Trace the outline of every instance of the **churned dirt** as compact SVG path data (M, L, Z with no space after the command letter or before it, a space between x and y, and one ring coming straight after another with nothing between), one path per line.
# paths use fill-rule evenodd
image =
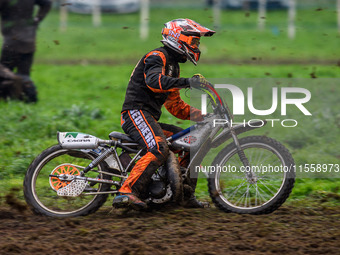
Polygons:
M113 210L107 205L94 214L84 217L61 219L50 218L34 215L27 208L24 202L19 200L12 194L8 194L2 201L0 207L0 254L129 254L235 254L334 254L340 254L340 203L326 206L323 200L315 201L309 206L304 203L300 204L289 203L284 205L272 214L256 216L225 213L213 207L204 209L189 209L169 207L154 211L146 212L127 211L122 209Z

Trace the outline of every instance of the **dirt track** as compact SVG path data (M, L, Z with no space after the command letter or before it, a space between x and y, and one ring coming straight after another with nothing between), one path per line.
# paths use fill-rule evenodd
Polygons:
M166 208L158 211L146 212L125 211L121 210L112 211L110 207L104 207L94 214L84 217L65 219L54 219L33 215L22 202L13 203L9 206L3 203L0 209L0 254L117 254L262 254L340 254L340 206L325 207L320 200L310 207L302 206L284 205L273 214L258 216L227 214L214 208L200 209Z

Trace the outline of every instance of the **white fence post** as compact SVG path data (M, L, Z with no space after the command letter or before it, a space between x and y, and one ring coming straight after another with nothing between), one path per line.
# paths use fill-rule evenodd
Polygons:
M66 0L62 0L64 1L61 1L60 6L60 30L64 32L65 31L67 30L67 10L68 12L67 7L67 5Z
M214 28L219 29L221 26L221 0L213 0L213 16L214 24Z
M140 37L143 41L144 40L148 38L149 30L149 0L141 0L140 20Z
M288 18L288 36L290 39L294 39L296 34L295 24L296 12L296 0L289 0Z
M340 0L337 0L337 13L338 27L338 31L340 34Z
M267 0L259 0L258 7L258 28L259 30L263 30L265 28L266 18L266 6Z
M101 24L101 0L93 0L94 2L94 3L92 7L92 22L94 27L99 27Z

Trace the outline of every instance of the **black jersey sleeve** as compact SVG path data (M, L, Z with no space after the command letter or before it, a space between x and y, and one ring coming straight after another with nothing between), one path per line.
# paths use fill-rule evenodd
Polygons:
M43 20L46 16L50 10L52 6L52 1L50 0L36 0L35 3L35 4L39 6L39 10L36 17L38 18L39 22Z
M163 53L159 51L152 51L147 54L144 60L145 67L144 70L144 76L146 84L153 92L162 93L175 91L187 87L189 83L187 78L178 78L167 76L165 75L166 59Z

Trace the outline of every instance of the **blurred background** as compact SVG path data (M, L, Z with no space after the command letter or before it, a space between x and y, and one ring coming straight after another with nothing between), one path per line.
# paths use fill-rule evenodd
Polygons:
M54 10L42 25L40 33L38 61L48 61L65 59L82 60L105 60L131 62L151 48L159 46L160 32L164 23L172 19L187 17L214 29L218 32L214 38L202 40L202 62L216 60L232 63L247 63L255 60L283 62L294 60L301 62L335 64L339 59L339 42L340 28L337 8L338 0L202 0L195 1L187 0L158 1L154 0L70 0L55 2Z

